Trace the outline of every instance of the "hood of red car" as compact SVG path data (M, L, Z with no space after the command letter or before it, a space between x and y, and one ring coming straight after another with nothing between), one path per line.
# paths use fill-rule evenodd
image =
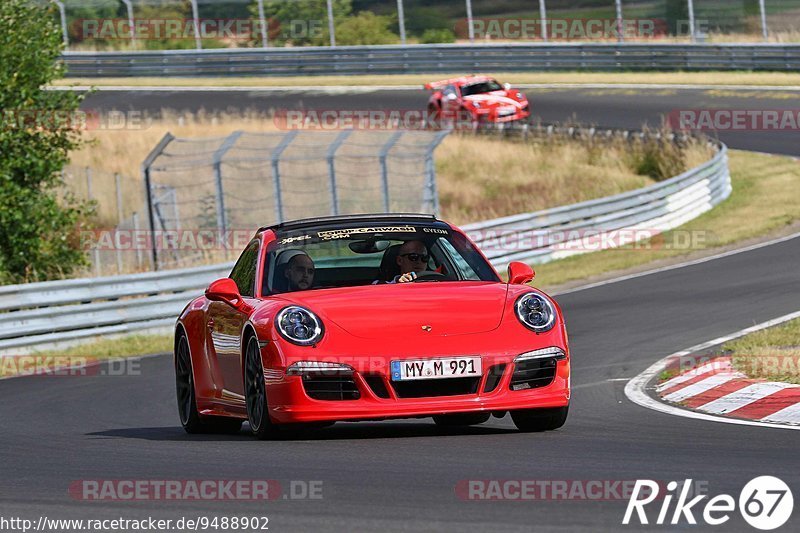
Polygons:
M493 92L466 96L462 98L468 102L479 102L482 107L513 106L517 108L523 108L526 102L525 100L519 101L507 95L506 91L497 91Z
M282 298L307 308L319 316L325 322L332 322L354 336L370 339L383 339L459 335L491 331L500 325L505 307L507 291L507 285L501 283L481 282L419 282L404 284L387 284L350 288L315 290L282 294Z

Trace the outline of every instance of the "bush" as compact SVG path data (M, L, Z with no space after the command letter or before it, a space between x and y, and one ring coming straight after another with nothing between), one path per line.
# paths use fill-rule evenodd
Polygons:
M60 171L68 160L68 153L81 144L80 131L75 127L77 112L81 97L72 91L48 91L41 89L64 74L58 60L62 47L62 35L56 12L51 4L39 4L24 0L3 0L0 4L0 88L0 107L3 111L3 121L0 130L0 261L1 279L7 282L23 282L44 280L68 274L86 262L78 241L79 233L92 207L68 197L60 200L56 192L61 185Z
M335 30L337 45L374 45L393 44L399 42L399 37L389 29L394 19L389 16L380 16L368 11L364 11L355 16L348 17L337 24Z
M419 41L423 44L446 43L455 43L455 35L450 29L429 29L424 31Z

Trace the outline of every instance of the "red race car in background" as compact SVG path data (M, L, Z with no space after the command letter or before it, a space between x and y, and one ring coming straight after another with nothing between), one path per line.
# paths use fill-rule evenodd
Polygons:
M479 125L520 121L530 116L530 105L525 95L521 92L511 88L510 84L501 84L491 77L472 75L428 83L424 87L433 92L428 101L428 118L435 123L458 120Z
M522 431L552 430L565 424L570 400L570 357L565 326L559 306L547 294L528 285L535 273L526 263L511 262L505 284L485 257L461 230L429 215L381 215L314 218L261 228L247 246L228 277L212 282L204 294L189 303L179 317L175 328L174 359L180 420L187 432L238 432L245 420L256 437L269 439L282 429L300 424L326 425L339 421L432 417L440 425L475 425L510 412L515 425Z

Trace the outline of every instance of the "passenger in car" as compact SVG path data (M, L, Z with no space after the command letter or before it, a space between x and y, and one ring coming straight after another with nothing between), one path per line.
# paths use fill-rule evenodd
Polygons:
M312 287L314 279L315 270L315 266L312 259L305 252L298 252L288 260L284 273L287 280L288 290L293 291L306 290Z

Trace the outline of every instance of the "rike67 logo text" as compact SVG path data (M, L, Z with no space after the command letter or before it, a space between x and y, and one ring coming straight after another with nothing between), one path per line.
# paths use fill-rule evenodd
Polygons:
M626 509L622 524L638 523L644 525L650 524L646 508L651 503L660 500L660 509L657 502L651 509L659 508L658 515L654 523L658 525L677 525L684 521L689 524L698 524L695 512L708 525L718 526L726 523L737 508L745 521L755 528L762 530L773 530L785 524L790 518L793 508L793 495L787 484L778 478L770 476L760 476L747 483L739 494L738 502L731 495L723 494L712 497L704 502L709 495L691 495L692 479L685 480L682 485L675 481L668 482L666 492L661 494L659 490L663 485L651 480L637 480Z

